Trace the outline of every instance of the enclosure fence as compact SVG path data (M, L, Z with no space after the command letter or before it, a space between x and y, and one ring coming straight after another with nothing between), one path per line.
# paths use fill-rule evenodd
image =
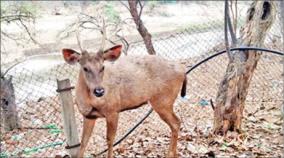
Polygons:
M56 82L57 79L70 79L72 86L75 86L79 70L79 66L72 66L65 64L59 53L52 60L48 62L48 68L45 64L42 56L33 57L20 63L16 66L9 70L5 77L13 76L12 82L14 86L19 122L21 128L8 132L4 130L1 122L1 157L10 156L33 157L39 157L54 156L59 154L64 155L66 140L63 130L62 110L59 95L56 91L57 87ZM225 72L228 61L226 54L223 54L212 59L203 64L198 67L188 75L187 96L183 98L178 97L175 103L175 111L182 121L181 133L179 151L186 156L186 149L182 147L189 138L186 137L189 133L195 136L201 134L209 134L212 129L213 121L213 111L209 105L209 99L215 99L219 84ZM183 63L188 69L199 61L219 51L224 49L224 44L223 21L212 21L202 26L196 26L186 29L158 37L153 36L153 42L158 56L174 61ZM283 74L282 57L272 54L264 53L259 62L255 73L252 80L246 102L246 107L255 106L275 106L280 107L283 102ZM132 157L137 155L152 156L162 152L160 148L166 149L169 137L169 130L166 124L161 121L156 113L152 113L136 130L115 149L115 154L123 154L127 150L135 148L142 148L138 151L129 151L128 156ZM121 112L119 119L118 131L116 137L117 141L130 129L146 115L150 108L147 104L146 106L130 111ZM106 148L105 130L105 119L99 119L92 136L87 149L87 155L99 153ZM284 50L281 46L281 29L280 20L278 19L272 28L265 42L265 48L277 50ZM146 50L143 42L138 42L130 45L128 54L146 54ZM75 106L75 113L76 121L80 137L82 132L82 117ZM74 90L72 94L74 97Z

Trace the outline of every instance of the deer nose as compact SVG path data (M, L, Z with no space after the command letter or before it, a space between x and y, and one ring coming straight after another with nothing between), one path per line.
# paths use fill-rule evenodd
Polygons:
M96 87L98 88L95 88L93 93L94 93L96 97L100 97L104 95L104 88L100 87Z

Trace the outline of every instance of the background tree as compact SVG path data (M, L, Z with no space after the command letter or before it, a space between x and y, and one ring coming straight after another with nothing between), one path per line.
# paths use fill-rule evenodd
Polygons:
M156 54L155 50L152 43L151 35L148 31L146 27L144 25L142 20L141 19L142 12L143 10L143 6L144 6L140 0L128 0L129 8L128 8L135 23L138 31L141 36L142 37L147 50L149 54L153 55ZM140 10L138 14L138 3Z
M36 6L31 3L25 2L9 2L1 1L1 18L0 16L1 24L1 52L5 51L5 43L7 40L11 40L15 42L18 45L24 45L30 42L32 42L35 44L39 44L37 40L35 38L35 32L33 28L33 25L35 22L38 9ZM16 25L21 31L21 33L13 33L4 28L3 26L8 26L10 25Z
M231 53L232 60L228 64L225 76L224 77L220 84L216 100L216 105L214 113L214 132L217 133L221 132L225 134L228 130L232 130L240 132L244 106L250 83L253 76L254 71L261 56L261 52L251 51L243 51L239 52ZM247 13L246 24L241 28L240 33L240 38L238 42L238 46L247 46L262 47L267 33L271 27L275 19L276 13L276 9L275 5L273 1L254 1L249 8Z
M1 126L3 121L4 128L6 131L10 131L12 130L20 127L18 116L17 107L15 100L15 94L14 87L12 81L12 77L11 75L8 79L3 77L5 76L2 73L0 78L1 82L0 87L0 98L1 112L0 110L1 116Z
M281 28L282 36L282 50L284 53L284 0L281 0L280 3L280 8L281 18L281 22L282 30ZM282 109L283 119L284 117L284 103L283 101ZM284 59L282 60L283 64L283 70L284 68ZM284 92L283 90L283 94L284 96ZM284 128L284 124L284 121L283 124L283 125ZM283 127L283 129L283 133L284 131Z
M123 31L123 27L127 26L130 19L126 19L122 20L119 14L114 8L114 6L110 3L106 3L96 4L93 2L91 3L96 5L92 6L96 9L96 14L91 13L87 12L82 12L82 11L78 14L77 19L68 24L68 26L66 27L56 35L59 41L69 37L69 36L74 35L76 34L74 33L83 34L87 32L88 32L88 36L91 32L96 31L100 33L103 34L103 30L105 27L106 31L106 35L105 38L107 42L112 43L110 44L114 45L118 43L125 45L123 50L126 55L129 45L128 41L124 38ZM92 48L95 44L99 44L98 42L94 41L91 42ZM86 46L88 44L84 44L84 39L82 39L82 44ZM103 26L103 20L105 24L104 28Z

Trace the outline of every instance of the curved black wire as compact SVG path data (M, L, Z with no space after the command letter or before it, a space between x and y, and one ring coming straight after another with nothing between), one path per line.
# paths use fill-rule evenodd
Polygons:
M231 48L230 51L237 51L237 50L241 51L252 50L263 51L268 53L268 52L273 54L280 55L284 56L284 53L279 51L267 49L265 48L249 47L238 47L234 48ZM199 62L190 68L186 73L187 74L194 70L197 67L203 63L209 60L226 52L226 50L223 50L219 52L210 56Z
M130 134L142 123L143 123L146 118L148 118L148 116L152 113L153 109L151 108L145 116L134 126L122 137L112 145L115 146L122 142L126 137ZM97 154L92 154L95 156L101 155L102 154L108 150L108 148L106 148L106 149Z
M141 124L143 123L145 119L149 117L149 116L153 111L152 107L141 120L134 126L124 135L116 142L112 145L114 146L118 145L120 143L129 135ZM231 48L230 51L235 51L239 50L243 51L248 50L254 50L268 52L273 54L280 55L284 56L284 53L279 51L262 48L252 47L239 47L237 48ZM222 54L226 52L226 50L224 50L210 56L199 62L190 68L186 73L187 75L196 68L203 63L209 60ZM94 156L97 156L102 154L108 150L109 149L106 149L97 154L94 154Z
M230 51L241 51L252 50L268 52L274 54L284 56L284 53L279 51L262 48L252 47L239 47L235 48L231 48ZM126 133L117 141L112 145L115 146L122 142L125 138L131 134L139 125L143 123L146 118L148 118L151 113L152 113L153 109L151 108L141 120ZM219 52L210 56L199 62L190 68L186 73L187 74L188 74L200 65L215 57L216 57L226 52L226 50L223 50ZM107 151L109 149L106 149L102 151L99 153L94 155L96 156L100 155ZM13 65L9 68L8 69L3 76L12 68L18 64L18 63L14 65Z

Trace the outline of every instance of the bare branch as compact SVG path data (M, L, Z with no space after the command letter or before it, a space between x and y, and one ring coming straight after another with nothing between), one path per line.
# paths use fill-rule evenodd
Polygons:
M237 20L238 15L237 4L237 0L230 0L230 4L229 2L230 6L230 10L232 17L232 24L234 33L236 33L237 29L237 24L238 18Z
M14 21L18 21L20 19L27 21L28 21L34 18L34 16L30 15L20 14L16 15L16 14L14 15L1 15L0 21L3 22L10 23Z
M42 47L38 41L35 38L29 26L27 26L27 23L34 22L35 18L35 15L32 13L28 11L22 11L20 8L12 6L12 10L10 7L9 12L3 12L3 14L1 10L1 16L0 20L2 25L2 23L7 24L14 23L25 33L19 33L21 34L15 33L10 33L2 29L1 28L1 33L2 37L5 37L13 41L18 45L24 45L23 43L29 42L30 40L35 44L40 45L38 46ZM28 39L26 38L25 34L27 35ZM1 45L4 47L2 43Z
M21 39L16 37L16 36L9 34L2 30L1 31L1 35L3 35L2 38L5 37L9 38L9 39L14 40L17 41L15 40L19 40Z
M100 22L98 21L97 17L92 16L84 13L80 13L79 17L80 15L84 17L81 18L88 18L87 21L91 22L92 21L96 21L94 22L93 23L93 24L99 27L98 23Z
M45 49L45 51L48 51L48 49L42 45L34 38L29 29L26 25L22 20L23 19L19 19L20 24L24 27L24 29L28 35L30 39L31 39L33 43L38 45L40 48Z
M227 26L229 29L229 30L231 37L232 42L232 46L236 46L237 42L236 34L235 33L232 26L231 19L228 13L227 15L227 19L228 21Z
M119 2L129 11L130 11L130 8L124 3L122 3L124 2L120 0Z
M237 19L234 13L233 6L233 2L235 2L235 7L238 7L237 6L237 1L235 0L230 0L230 3L228 2L230 6L230 10L229 8L230 12L228 11L227 12L228 24L227 26L229 27L230 35L231 35L232 45L235 46L237 42L236 35ZM231 20L230 11L231 12L232 16L233 22L232 24ZM236 12L238 11L236 10L235 10ZM236 9L238 8L236 8L234 8Z
M233 7L234 0L230 0L229 3L229 9L230 13L232 16L233 21L232 24L233 28L233 32L236 32L235 23L236 22L235 15Z
M19 19L19 21L24 28L27 33L29 37L33 42L34 43L40 45L34 38L29 29L26 25L27 24L23 24L25 23L21 20L23 19Z
M118 34L118 32L116 32L116 36L121 40L123 44L125 49L124 50L125 55L127 55L127 52L129 48L129 44L126 39Z
M138 0L138 3L140 7L139 16L138 14L139 18L140 20L141 18L141 17L144 5L146 4L144 2L143 6L140 0Z
M114 45L118 43L118 42L122 43L125 47L124 51L128 50L129 44L123 36L119 35L119 33L122 29L121 30L122 25L127 25L127 24L126 20L130 20L132 18L128 18L123 20L118 23L109 23L111 22L106 23L102 16L98 16L96 17L82 13L78 16L78 20L75 22L73 22L66 27L68 28L66 28L60 32L57 36L58 37L62 39L67 37L72 34L78 30L87 29L93 31L93 30L98 31L102 34L102 38L100 52L101 50L102 52L105 47L107 41L108 42ZM110 33L107 37L107 31L111 32ZM112 37L114 37L117 39L112 39ZM124 53L127 54L126 52Z
M83 52L83 48L81 44L79 32L79 26L78 24L76 31L76 35L77 43L81 52Z
M103 23L102 30L101 31L103 36L102 39L100 51L103 52L104 51L106 36L106 28L104 19L103 18Z
M234 19L235 17L234 21L234 25L235 33L237 32L238 20L238 10L237 6L238 4L238 0L235 0L235 6L234 4L235 10L235 15Z
M156 53L153 46L151 38L151 34L150 34L140 18L137 9L137 1L132 0L128 0L129 5L130 9L130 12L136 25L138 31L142 37L145 45L149 54L156 54Z
M280 8L281 18L280 16L281 20L281 24L282 28L281 30L282 34L282 40L283 46L282 44L282 49L284 52L284 1L282 0L280 3ZM284 65L284 61L283 59L283 63ZM283 106L284 108L284 103Z
M237 40L234 32L233 31L230 17L228 9L228 0L225 0L224 18L224 30L225 40L226 50L229 60L232 61L232 59L229 46L228 35L228 27L229 29L232 41L232 45L235 46L237 42Z
M225 0L225 4L224 15L224 29L225 41L226 51L230 62L231 60L232 62L232 59L229 47L228 36L228 30L227 23L228 19L227 16L228 2L229 1Z

